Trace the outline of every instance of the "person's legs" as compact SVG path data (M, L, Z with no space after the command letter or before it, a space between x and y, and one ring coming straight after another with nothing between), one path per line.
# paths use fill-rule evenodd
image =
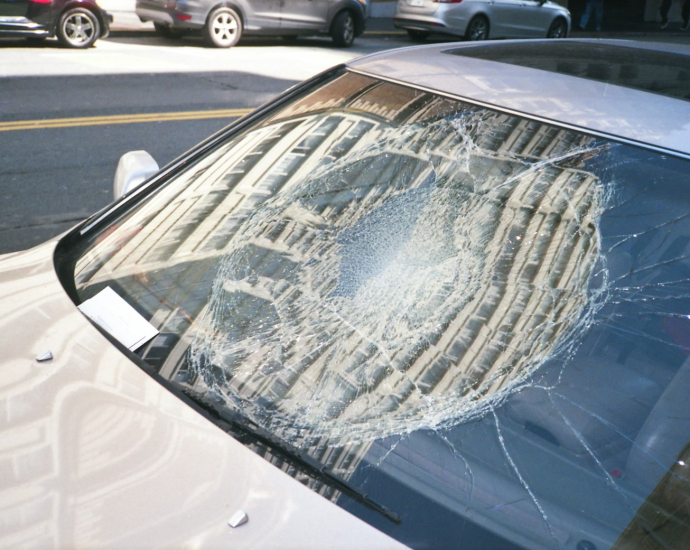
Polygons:
M588 0L585 11L581 18L580 23L580 28L585 29L585 28L593 10L594 0ZM668 1L664 0L662 1ZM672 0L667 0L670 1Z
M662 0L660 7L661 23L661 29L668 25L668 13L670 9L672 4L672 0Z
M685 1L682 7L682 18L683 22L682 26L682 30L687 30L690 25L690 0L685 0Z
M595 20L595 29L599 32L601 29L603 17L603 0L595 0L594 8ZM690 0L687 0L686 3L690 2Z

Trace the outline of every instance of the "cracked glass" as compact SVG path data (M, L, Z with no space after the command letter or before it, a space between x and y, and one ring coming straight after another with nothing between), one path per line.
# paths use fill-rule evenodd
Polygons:
M345 71L309 90L235 134L158 190L147 195L97 239L76 262L75 281L82 302L109 285L161 332L137 354L174 386L220 410L233 411L398 514L394 521L296 466L264 442L246 444L320 494L413 548L688 548L690 418L686 406L690 383L690 173L688 161Z

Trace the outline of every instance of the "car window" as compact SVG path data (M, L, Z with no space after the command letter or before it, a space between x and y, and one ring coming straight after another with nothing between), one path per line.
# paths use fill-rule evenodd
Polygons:
M322 495L411 547L508 548L625 548L642 546L651 535L669 547L688 536L682 500L687 493L690 427L686 404L690 378L690 173L689 161L344 71L228 138L189 168L133 204L129 212L94 237L75 261L74 282L81 302L110 286L161 332L137 353L155 372L212 410L233 411L396 513L397 522L328 483L307 474L263 442L250 441L252 448Z

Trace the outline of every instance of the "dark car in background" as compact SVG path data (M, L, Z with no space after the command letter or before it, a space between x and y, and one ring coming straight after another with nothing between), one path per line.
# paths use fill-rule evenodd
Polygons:
M74 48L89 48L100 38L106 37L109 33L109 25L113 18L98 5L98 0L0 0L0 37L25 37L34 41L56 36L63 46Z
M234 0L230 2L221 2L214 0L136 0L136 13L143 22L152 21L158 33L168 38L177 38L189 31L200 31L212 47L230 47L236 45L243 35L275 35L292 38L302 35L329 34L336 46L350 47L355 38L363 33L368 15L368 0L291 0L287 2L279 0Z

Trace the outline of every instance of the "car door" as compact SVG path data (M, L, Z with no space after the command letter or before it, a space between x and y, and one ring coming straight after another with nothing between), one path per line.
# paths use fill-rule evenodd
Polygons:
M244 14L245 22L245 28L254 31L274 31L279 29L281 25L281 8L282 0L250 0L241 2L240 5Z
M28 0L0 0L0 16L5 17L25 17L27 13L29 4Z
M527 23L523 0L489 0L487 10L490 22L490 38L516 38L523 37L527 35L526 27Z
M0 0L0 30L5 31L18 30L24 27L26 23L26 18L29 5L29 0Z
M0 0L0 28L4 28L8 25L11 25L21 19L24 19L29 8L29 0Z
M553 10L547 6L543 1L533 0L521 0L522 7L521 16L523 26L524 36L529 37L545 37L549 27L554 17Z
M329 7L333 0L282 0L282 17L281 28L292 30L313 30L315 31L328 29L328 17Z

